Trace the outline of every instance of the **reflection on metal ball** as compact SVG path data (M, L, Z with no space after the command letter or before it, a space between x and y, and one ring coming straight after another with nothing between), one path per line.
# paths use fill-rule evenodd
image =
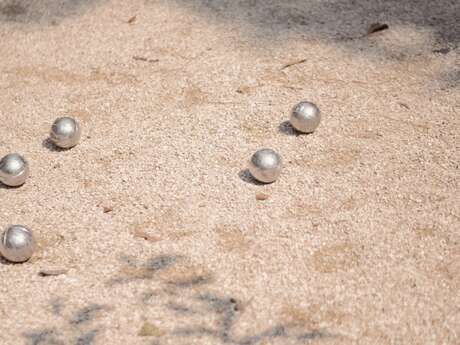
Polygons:
M28 260L32 255L35 249L35 241L32 233L29 229L24 226L20 225L12 225L7 228L3 233L0 238L0 254L7 260L13 262L23 262Z
M23 185L29 175L29 165L27 161L20 155L16 153L12 153L5 156L0 160L0 182L8 186L13 187L17 187Z
M271 149L265 148L257 151L251 158L249 162L249 170L252 176L257 180L264 183L271 183L275 181L279 176L282 168L282 164L281 157L274 151Z
M305 101L298 104L294 107L291 113L290 122L293 127L297 130L304 133L310 133L314 132L320 123L321 119L321 113L318 107L314 104L310 102Z
M65 149L73 147L78 144L81 136L81 129L79 123L75 119L68 117L62 117L57 119L56 119L51 128L50 134L50 138L53 143L57 146Z

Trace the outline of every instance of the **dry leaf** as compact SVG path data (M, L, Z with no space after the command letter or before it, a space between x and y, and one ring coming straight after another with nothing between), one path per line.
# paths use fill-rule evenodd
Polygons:
M154 325L150 323L146 322L145 322L140 330L138 334L138 336L145 337L150 337L152 336L159 337L165 334L165 332Z

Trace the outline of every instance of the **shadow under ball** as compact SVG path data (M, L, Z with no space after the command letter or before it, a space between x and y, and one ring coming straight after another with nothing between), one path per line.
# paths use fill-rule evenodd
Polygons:
M277 180L281 172L282 167L282 163L281 158L276 152L271 149L264 148L259 150L254 153L249 162L249 171L254 178L259 181L265 183L271 183Z
M26 261L30 259L35 249L35 241L32 233L29 229L24 226L20 225L12 225L7 228L3 233L0 238L0 253L5 259L9 261L18 263Z
M13 187L18 187L24 184L26 180L29 175L29 165L27 161L20 155L16 153L12 153L5 156L0 160L0 182L8 186Z
M315 104L310 102L305 101L301 102L294 107L291 113L290 122L293 127L300 132L306 133L310 133L314 132L320 123L321 119L321 113L319 109Z
M77 145L80 139L81 135L81 129L79 123L75 119L68 117L62 117L55 120L51 128L50 135L50 140L57 146L61 148L67 149L73 147Z

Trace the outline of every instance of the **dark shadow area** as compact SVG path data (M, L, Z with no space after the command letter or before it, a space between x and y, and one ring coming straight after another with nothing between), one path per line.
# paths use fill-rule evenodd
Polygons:
M61 148L57 146L52 142L50 138L47 138L42 141L42 147L43 147L52 152L61 152L70 150L71 148L67 149Z
M53 315L59 318L59 327L52 327L36 329L23 332L22 335L26 340L26 344L47 344L51 345L66 344L91 345L95 344L96 337L101 331L94 323L99 319L104 311L111 310L107 306L93 303L91 303L73 313L69 319L62 315L60 309L64 306L59 304L59 311L56 315L53 310Z
M458 69L451 72L447 73L441 75L439 80L440 84L440 88L443 90L456 89L460 89L460 69Z
M344 42L365 37L372 32L371 28L377 24L386 31L391 30L394 25L415 27L432 30L440 43L458 45L460 41L460 1L456 0L378 0L374 1L364 0L334 0L328 1L314 0L167 0L161 0L166 3L174 3L178 6L189 9L198 15L205 17L210 21L219 24L226 21L237 24L242 21L251 25L246 35L266 39L276 38L290 32L304 35L306 39L316 38ZM154 4L154 0L145 0L149 3Z
M3 265L15 265L19 264L19 265L22 263L17 263L11 262L7 260L3 257L0 254L0 264Z
M285 121L281 123L280 123L278 127L278 131L283 134L291 136L299 136L304 135L306 136L312 134L310 133L303 133L298 131L291 125L290 121Z
M322 39L339 43L364 38L370 33L377 34L380 30L372 30L373 27L383 28L389 32L395 25L423 29L430 29L436 37L437 44L433 49L444 51L450 48L443 45L459 46L460 40L460 0L377 0L373 1L365 0L196 0L145 0L145 4L153 6L159 2L168 6L172 5L187 9L192 13L206 18L208 22L218 25L227 23L242 28L246 35L262 42L272 40L290 33L301 35L308 39ZM0 0L0 20L5 22L55 24L65 17L78 16L107 1L105 0Z
M193 276L175 280L168 281L168 284L173 286L177 288L190 288L203 285L209 284L213 282L213 278L209 275L193 275Z
M209 292L205 292L194 296L193 300L195 309L202 313L201 315L210 317L215 320L214 324L206 322L193 326L186 326L182 325L174 329L171 334L177 337L192 339L201 339L204 337L212 339L214 344L254 345L263 344L285 343L294 344L305 344L309 341L337 337L325 330L317 329L307 330L303 327L299 325L279 323L268 327L261 331L248 333L240 331L242 328L239 322L239 318L244 309L243 303L232 297L226 296L227 297L219 296Z
M38 23L55 25L59 23L59 21L65 17L80 15L91 8L91 6L105 0L0 0L0 21L8 22L27 23Z
M13 187L14 186L9 186L0 182L0 189L12 190L21 188L24 185Z
M249 171L249 169L244 169L239 172L238 175L241 180L247 183L249 183L255 185L265 185L265 183L260 182L253 177Z

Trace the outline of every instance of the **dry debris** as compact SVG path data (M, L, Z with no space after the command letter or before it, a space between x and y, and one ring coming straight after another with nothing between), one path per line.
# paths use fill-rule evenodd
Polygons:
M69 271L66 269L47 269L43 270L40 270L38 274L38 275L42 277L57 276L62 275L67 273Z
M140 330L138 334L138 336L145 337L153 337L151 336L159 337L165 334L165 331L164 331L160 329L156 326L150 323L146 322L145 322Z
M378 22L370 25L367 31L367 35L371 35L371 34L389 29L389 25L384 23L380 23Z
M263 201L263 200L267 200L270 196L267 194L259 192L260 193L256 193L256 200Z
M299 59L301 60L297 60L286 64L281 67L281 70L283 70L296 65L304 63L308 60L306 59Z

